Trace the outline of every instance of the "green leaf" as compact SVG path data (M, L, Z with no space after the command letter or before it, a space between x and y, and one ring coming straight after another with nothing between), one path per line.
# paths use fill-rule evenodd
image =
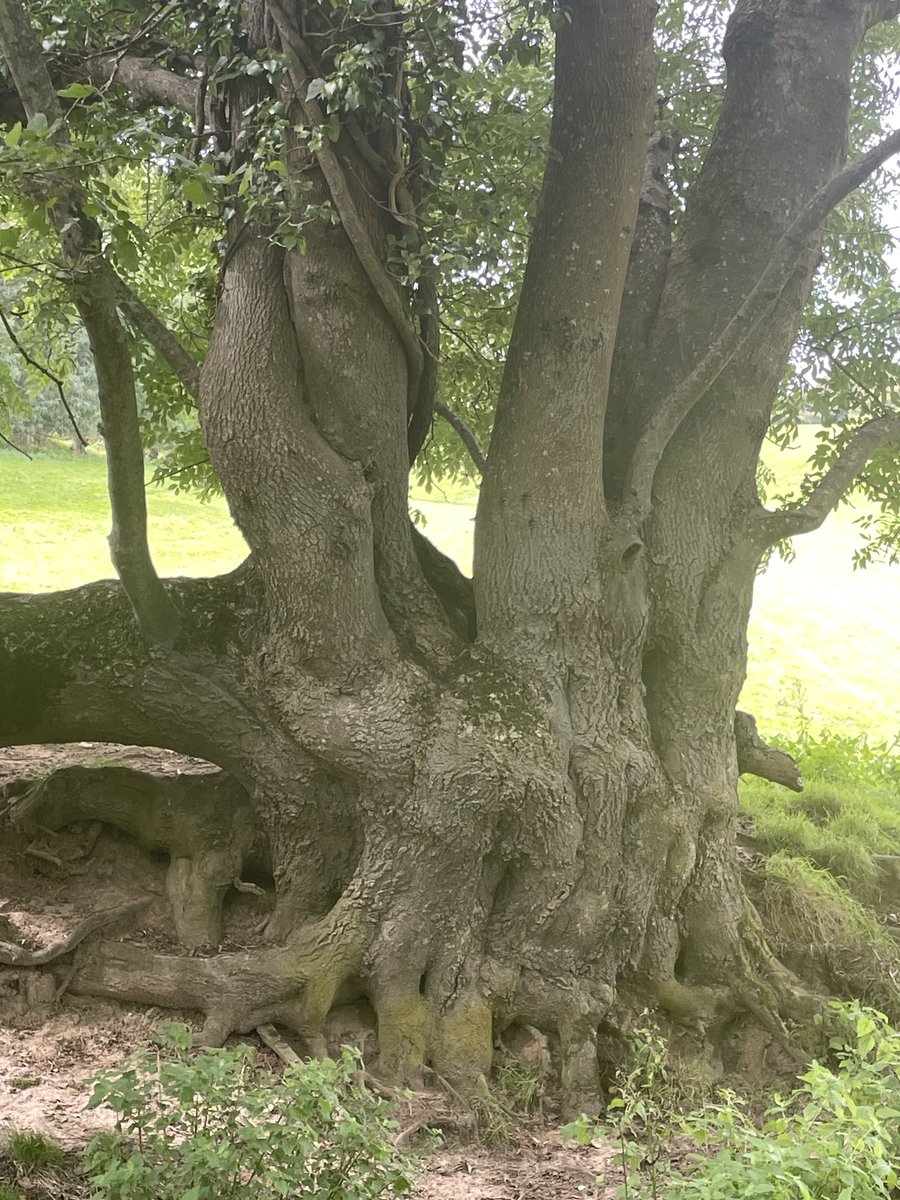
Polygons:
M194 176L185 179L182 189L184 197L188 202L203 206L210 202L212 198L206 185L200 178Z
M58 96L64 98L83 99L96 93L97 89L93 85L75 82L63 89L57 91Z
M22 121L17 121L8 131L4 136L4 140L7 146L14 148L18 146L20 142L23 130Z

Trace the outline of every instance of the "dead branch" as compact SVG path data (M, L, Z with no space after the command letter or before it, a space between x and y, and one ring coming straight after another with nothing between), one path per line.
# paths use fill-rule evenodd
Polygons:
M296 1064L302 1061L300 1056L280 1033L274 1025L266 1024L257 1026L256 1031L261 1040L288 1066Z
M802 792L804 785L803 778L795 761L790 755L767 744L760 737L755 719L748 713L736 711L734 726L739 774L751 774L783 785L796 792Z

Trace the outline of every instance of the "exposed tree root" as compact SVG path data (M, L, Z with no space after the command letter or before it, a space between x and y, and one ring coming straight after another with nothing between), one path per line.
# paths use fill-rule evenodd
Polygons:
M37 967L45 965L71 952L92 933L133 915L147 907L149 900L137 900L107 911L94 913L82 921L63 939L40 951L30 951L12 943L0 942L0 964L18 967Z
M12 819L20 828L57 830L79 821L103 821L131 835L144 850L166 852L171 857L166 886L178 938L188 947L218 943L221 939L223 898L248 860L265 861L266 853L252 808L243 788L225 772L174 776L154 776L128 768L71 766L55 771L13 804Z
M160 955L136 946L114 942L97 942L79 956L76 975L70 986L73 993L203 1012L206 1018L201 1037L204 1044L219 1045L233 1032L246 1033L264 1024L279 1024L299 1034L313 1056L326 1056L325 1020L344 984L359 973L362 963L365 921L362 912L340 903L326 919L309 927L292 946L204 957Z

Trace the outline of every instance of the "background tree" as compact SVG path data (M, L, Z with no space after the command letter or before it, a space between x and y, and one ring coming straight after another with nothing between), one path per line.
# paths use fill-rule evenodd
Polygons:
M719 1053L736 1021L761 1024L779 1037L803 996L769 951L740 880L734 837L740 752L735 723L755 571L774 544L817 527L855 481L877 497L896 495L890 447L900 435L883 318L894 306L874 178L900 142L879 132L893 99L881 82L893 63L896 6L883 0L739 0L734 9L578 0L559 8L272 0L200 6L69 4L65 12L0 0L0 43L8 71L4 165L21 186L5 199L0 254L35 312L51 297L75 310L91 344L108 463L117 583L1 600L0 738L13 742L95 739L164 746L210 759L224 769L204 799L192 788L166 796L169 826L150 802L128 809L79 771L51 778L24 808L46 824L101 814L172 854L168 892L186 945L219 942L222 898L246 858L264 858L275 880L276 906L259 947L197 959L102 941L80 957L73 989L205 1011L207 1039L278 1020L321 1050L324 1017L336 1000L365 995L377 1014L381 1070L414 1081L425 1065L463 1083L490 1067L494 1032L516 1021L535 1024L558 1040L566 1100L575 1107L597 1095L597 1031L653 1004ZM209 458L252 553L225 579L160 581L148 552L137 382L191 480L209 469L185 413L195 401ZM426 476L458 470L466 452L483 467L471 583L409 524L409 465ZM841 422L794 502L766 509L756 484L760 446L773 420L784 428L824 393ZM549 25L556 45L551 68L541 53ZM891 546L890 505L875 544Z

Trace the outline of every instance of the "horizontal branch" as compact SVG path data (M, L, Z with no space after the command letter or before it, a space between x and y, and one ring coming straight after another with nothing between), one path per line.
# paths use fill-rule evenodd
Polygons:
M812 531L820 527L828 515L851 488L855 480L875 453L884 445L900 438L900 411L873 418L862 425L825 474L811 489L805 503L797 508L757 512L752 517L751 537L762 547L772 545L784 538Z
M121 84L128 92L130 102L137 108L162 107L174 107L192 115L196 112L200 87L200 80L182 76L133 55L103 54L88 57L80 61L71 72L75 76L86 79L102 90L114 84Z
M232 691L218 681L220 659L237 639L242 606L256 603L247 568L210 580L178 579L164 584L191 634L191 654L151 652L132 619L127 595L119 581L105 580L64 591L37 595L0 593L0 745L85 741L159 746L213 761L233 770L243 736L256 727Z
M878 145L841 171L815 193L777 243L767 266L741 306L697 365L661 402L637 443L626 479L624 493L625 507L639 524L650 511L652 485L657 467L670 440L684 419L709 391L761 322L772 310L796 268L801 255L808 249L809 240L832 210L891 157L900 151L900 129L882 140Z

